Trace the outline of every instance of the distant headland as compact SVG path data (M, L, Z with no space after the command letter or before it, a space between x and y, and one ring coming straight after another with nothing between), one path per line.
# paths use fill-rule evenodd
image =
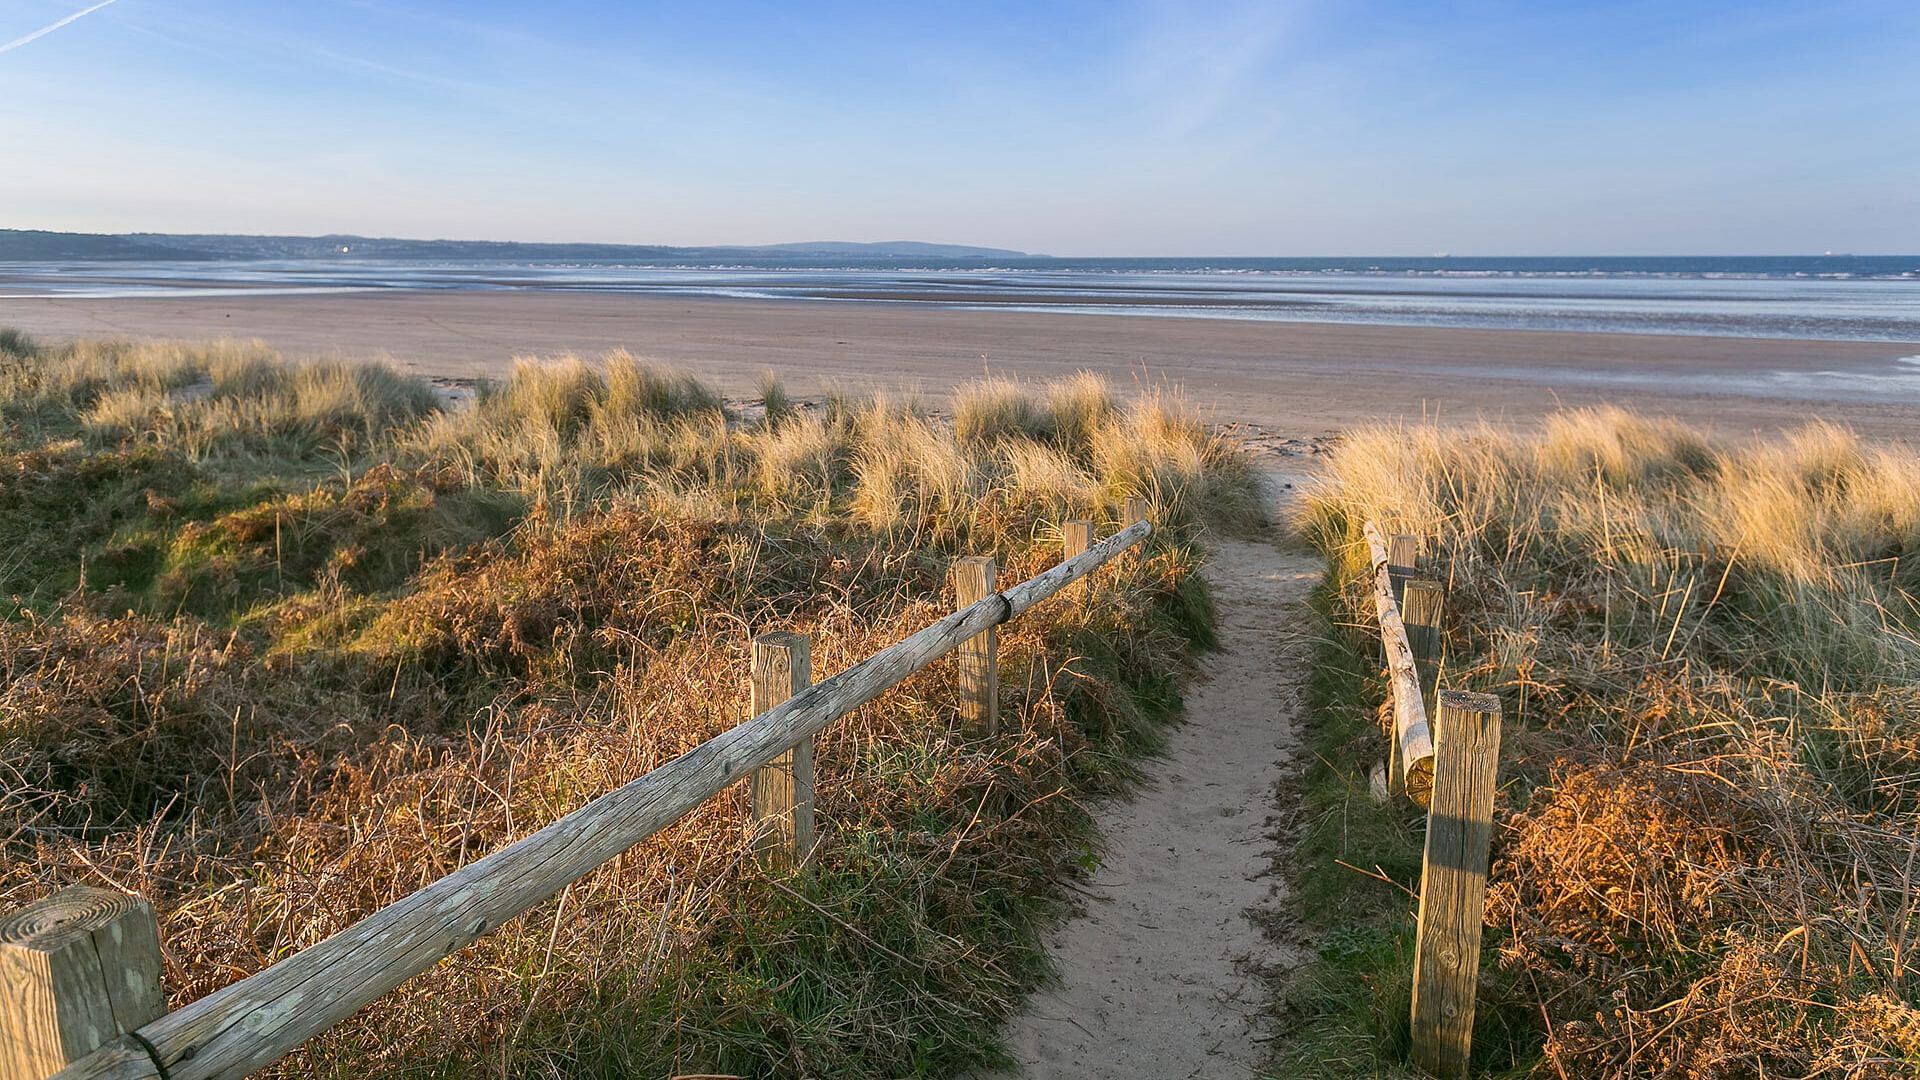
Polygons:
M983 259L1030 258L1029 253L1008 249L911 241L856 242L822 241L761 245L687 246L385 238L353 235L308 236L140 233L106 234L0 229L0 261L79 260L171 260L336 259L346 258L393 259L577 260L600 261L684 259L707 261L726 258L825 257L866 259Z

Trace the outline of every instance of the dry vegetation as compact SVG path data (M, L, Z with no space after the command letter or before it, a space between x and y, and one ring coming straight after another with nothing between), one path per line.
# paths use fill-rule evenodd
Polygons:
M1037 391L991 382L961 392L952 426L907 402L836 397L806 409L769 381L763 418L741 419L695 379L626 357L522 363L467 408L443 412L426 386L383 366L288 365L256 345L184 347L101 342L49 349L0 333L0 589L15 599L0 632L0 905L18 905L70 882L107 883L151 896L161 913L170 993L177 1004L257 970L743 720L749 635L780 627L813 634L817 676L840 670L947 611L946 566L954 554L995 553L1015 581L1055 561L1062 514L1112 521L1125 494L1147 493L1164 523L1146 562L1102 575L1092 598L1048 603L1002 630L1003 734L971 740L956 730L949 671L938 665L823 733L818 771L822 848L802 873L770 880L744 859L743 796L731 792L307 1046L280 1069L287 1075L947 1075L996 1061L995 1026L1041 972L1035 932L1065 877L1098 857L1079 798L1120 786L1175 704L1185 658L1208 635L1209 607L1195 572L1197 528L1254 512L1249 468L1172 393L1124 401L1087 376Z
M1356 432L1329 459L1326 485L1306 506L1303 524L1334 561L1324 604L1337 625L1317 695L1329 718L1309 849L1411 883L1417 875L1417 821L1370 807L1364 795L1366 757L1380 754L1360 717L1381 693L1363 646L1368 627L1361 522L1422 536L1449 588L1444 683L1500 694L1507 717L1475 1062L1489 1072L1547 1077L1909 1077L1920 1073L1920 895L1920 456L1901 446L1867 446L1843 429L1814 423L1774 441L1734 444L1614 410L1559 414L1537 434L1400 428ZM1301 1074L1394 1074L1404 1053L1409 903L1383 885L1321 865L1351 900L1364 890L1378 918L1355 927L1345 906L1316 974L1296 998L1298 1043L1287 1063Z

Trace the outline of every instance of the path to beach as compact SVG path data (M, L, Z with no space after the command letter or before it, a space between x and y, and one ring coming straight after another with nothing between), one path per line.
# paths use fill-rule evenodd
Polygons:
M1305 601L1323 566L1318 557L1277 537L1268 541L1218 540L1211 545L1208 575L1219 612L1220 648L1206 658L1203 678L1188 695L1185 722L1173 732L1165 757L1149 765L1150 784L1130 800L1105 804L1094 811L1107 848L1100 868L1085 886L1084 911L1057 929L1049 944L1060 984L1036 995L1008 1033L1026 1080L1133 1076L1171 1079L1252 1077L1262 1054L1258 1018L1269 1002L1258 970L1284 961L1252 915L1281 904L1283 884L1271 876L1274 788L1299 751L1298 723L1310 623ZM1297 477L1275 475L1273 482L1283 496Z

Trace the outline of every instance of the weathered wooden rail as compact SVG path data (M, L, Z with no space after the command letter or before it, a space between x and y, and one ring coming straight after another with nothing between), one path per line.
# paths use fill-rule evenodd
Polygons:
M1375 525L1369 521L1363 526L1374 570L1374 596L1393 703L1393 759L1389 766L1389 778L1412 799L1425 806L1431 798L1434 772L1434 746L1414 654L1399 606L1406 582L1413 574L1417 548L1414 537L1396 536L1391 544L1383 539Z
M1362 527L1372 562L1372 586L1393 712L1389 776L1408 797L1428 809L1418 910L1411 1007L1411 1055L1414 1065L1440 1078L1466 1076L1470 1056L1501 727L1501 707L1497 697L1435 686L1430 723L1421 664L1435 665L1441 659L1444 591L1439 582L1418 575L1418 538L1405 535L1386 537L1371 520Z
M68 889L0 920L0 1080L210 1080L239 1077L272 1063L392 989L671 824L723 789L751 776L756 854L775 868L803 861L812 844L812 738L820 730L948 653L963 650L960 683L965 721L975 732L991 732L998 719L994 629L1101 567L1151 535L1144 500L1128 499L1123 529L1096 544L1088 521L1065 523L1066 559L1031 579L996 592L992 560L962 560L956 570L959 610L832 677L812 684L806 637L785 633L761 635L753 648L752 707L758 715L533 833L441 878L311 947L169 1013L164 1010L158 933L152 908L139 898L99 889Z

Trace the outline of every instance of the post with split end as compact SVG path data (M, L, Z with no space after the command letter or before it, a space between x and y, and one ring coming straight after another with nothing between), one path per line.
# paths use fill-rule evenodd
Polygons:
M786 751L752 773L750 778L754 852L764 867L778 870L800 865L811 851L814 832L813 735L805 735ZM751 711L757 717L810 685L810 641L805 635L774 631L753 638L751 665Z
M962 644L957 651L959 703L965 730L976 735L989 736L997 733L998 711L997 627L990 626ZM996 593L996 563L992 557L977 556L958 559L952 570L957 606L964 609Z
M166 1012L158 927L153 908L140 896L76 885L0 918L0 1076L10 1080L41 1080Z
M1437 712L1439 738L1424 854L1416 939L1411 1014L1412 1063L1436 1077L1465 1077L1471 1048L1501 726L1500 701L1491 695L1448 690L1438 693Z

